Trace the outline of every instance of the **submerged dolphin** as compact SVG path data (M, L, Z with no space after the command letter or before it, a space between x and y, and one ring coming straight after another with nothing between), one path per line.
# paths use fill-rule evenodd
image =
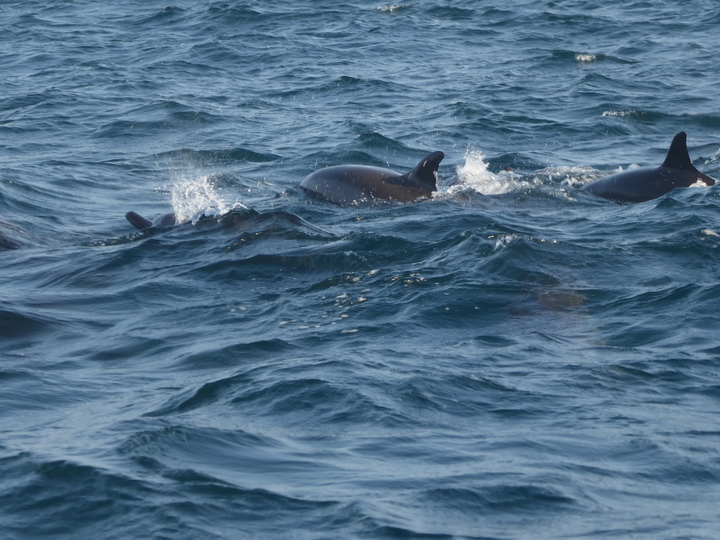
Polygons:
M428 197L436 190L437 170L444 156L443 152L438 151L427 155L410 173L400 174L391 170L369 166L352 165L332 166L313 172L301 182L300 187L309 194L338 205L346 205L362 202L371 202L376 199L404 202L409 202Z
M659 197L678 187L688 187L699 181L708 186L714 185L716 181L712 178L698 171L693 165L690 159L686 143L686 132L680 132L673 139L665 160L661 166L656 168L642 168L625 171L600 179L586 185L582 189L604 198L620 201L635 202L642 202Z
M249 207L236 203L232 209L222 214L201 214L195 219L186 223L191 224L200 229L205 229L217 226L224 229L234 229L246 225L253 220L261 218L266 215L271 216L276 214L270 213L262 214ZM157 229L168 228L177 225L181 225L186 222L178 220L175 213L169 213L159 216L152 221L132 211L126 213L126 218L137 230Z
M133 211L131 211L126 214L126 218L137 230L142 230L154 227L170 227L176 225L177 223L176 217L174 213L165 214L160 216L154 220L150 220L141 216Z

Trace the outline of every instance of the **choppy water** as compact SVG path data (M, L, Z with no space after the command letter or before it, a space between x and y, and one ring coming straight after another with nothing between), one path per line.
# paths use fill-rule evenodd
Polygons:
M277 2L4 2L0 7L0 526L4 538L708 538L720 536L720 318L720 187L679 190L642 204L614 204L577 188L620 167L660 164L675 132L687 131L691 158L704 173L720 178L719 6L715 0L596 2L590 0L485 2L424 0L395 4L341 2ZM322 166L358 162L406 171L431 150L444 150L437 196L424 202L341 208L309 199L297 186L304 176ZM135 233L123 217L129 209L151 217L174 210L185 224Z

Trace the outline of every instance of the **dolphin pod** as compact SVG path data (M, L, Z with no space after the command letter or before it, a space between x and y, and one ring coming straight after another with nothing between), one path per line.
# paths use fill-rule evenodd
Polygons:
M437 190L437 171L445 153L437 151L428 155L410 172L403 174L387 169L372 166L354 165L331 166L311 173L301 182L300 187L307 193L319 199L339 205L370 203L380 200L400 202L410 202L429 197ZM634 169L618 173L596 180L582 187L583 190L603 198L624 202L642 202L657 198L679 187L688 187L699 182L711 187L717 181L696 169L690 159L687 147L687 137L685 132L680 132L673 139L665 159L661 166ZM126 215L127 220L137 229L142 230L157 227L168 227L178 224L174 213L166 214L151 221L130 210Z
M680 132L673 139L664 162L660 167L652 168L642 168L625 171L602 178L585 185L582 189L601 197L613 200L627 202L642 202L659 197L678 187L688 187L699 181L708 186L714 185L716 181L695 168L690 159L686 142L686 132Z
M414 170L405 175L379 168L354 165L336 166L318 170L305 178L299 186L311 195L336 204L342 205L373 201L377 199L406 202L428 197L436 190L436 175L439 164L445 155L441 152L436 152L423 159ZM687 133L681 132L674 137L664 162L659 168L641 168L622 172L605 177L586 185L581 189L603 198L624 202L641 202L657 198L678 187L688 187L699 181L709 187L715 184L715 180L696 169L691 162L687 148Z
M428 197L436 190L437 172L440 163L445 156L442 152L437 151L428 155L410 172L402 174L386 169L376 167L356 165L344 165L325 168L308 175L302 182L300 187L308 193L320 199L340 205L347 205L355 203L371 202L377 199L401 202L409 202ZM152 220L146 218L133 211L126 213L126 219L138 230L176 226L177 220L174 213L164 214Z

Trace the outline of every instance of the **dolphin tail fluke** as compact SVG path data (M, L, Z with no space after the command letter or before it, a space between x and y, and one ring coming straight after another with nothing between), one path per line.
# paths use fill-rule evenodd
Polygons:
M436 151L425 157L406 177L411 185L432 191L436 191L436 187L437 173L440 163L444 157L444 153L440 151Z
M126 214L126 218L136 229L141 230L149 228L153 226L153 222L141 216L135 212L131 211Z
M678 170L691 171L697 171L690 159L687 147L687 137L685 132L680 132L674 137L665 160L662 165L662 167Z

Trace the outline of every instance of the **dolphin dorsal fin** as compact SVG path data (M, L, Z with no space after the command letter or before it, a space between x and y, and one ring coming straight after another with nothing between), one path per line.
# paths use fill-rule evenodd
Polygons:
M695 171L697 170L691 162L687 148L686 141L687 137L685 132L679 132L674 138L671 144L664 162L663 161L662 167L676 170Z
M444 152L437 151L430 154L420 161L418 165L409 173L405 177L407 181L406 185L410 185L432 191L436 191L437 171L440 163L444 157Z
M153 222L141 216L135 212L131 211L126 214L126 218L133 226L139 230L147 229L153 226Z

